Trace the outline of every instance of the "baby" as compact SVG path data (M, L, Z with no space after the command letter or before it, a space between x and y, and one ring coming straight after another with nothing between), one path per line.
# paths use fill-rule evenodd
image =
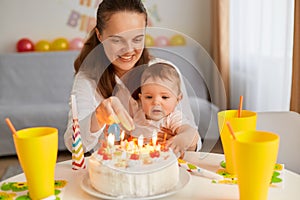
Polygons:
M175 68L170 65L163 63L156 63L146 68L141 77L141 91L139 94L139 105L137 110L134 114L134 121L137 126L147 127L158 130L164 130L167 134L167 141L166 145L171 148L172 148L175 154L179 153L181 154L188 150L196 150L198 141L200 140L199 134L196 127L191 126L188 119L182 114L182 111L176 108L182 98L182 94L180 86L181 84L181 79ZM162 135L158 137L162 140ZM166 133L159 133L164 135Z

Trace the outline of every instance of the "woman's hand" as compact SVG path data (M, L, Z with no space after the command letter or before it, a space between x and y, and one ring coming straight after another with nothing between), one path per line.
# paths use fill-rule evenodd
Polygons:
M111 96L110 98L104 99L96 109L95 113L97 118L97 120L100 126L102 126L105 124L121 123L122 126L129 131L133 130L134 128L134 124L132 119L120 101L117 97Z

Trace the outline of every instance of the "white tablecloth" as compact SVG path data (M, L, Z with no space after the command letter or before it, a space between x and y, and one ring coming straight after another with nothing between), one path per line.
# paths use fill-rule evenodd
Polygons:
M182 189L172 195L161 198L167 200L180 200L187 199L191 200L195 199L216 200L235 200L239 199L238 194L238 186L236 185L215 184L209 179L203 177L192 175L188 184ZM56 171L56 180L61 179L67 180L68 182L67 186L62 190L61 199L66 200L73 199L71 200L84 199L95 200L100 198L94 197L87 193L81 188L80 184L87 173L87 170L75 171L71 169L71 161L66 161L57 164ZM300 175L299 175L288 170L284 170L284 188L274 188L270 187L269 192L269 200L295 199L299 199L298 195L300 182ZM215 171L219 168L219 164L225 157L221 154L208 154L191 152L186 154L184 159L208 170ZM5 180L5 182L18 181L25 181L24 173Z

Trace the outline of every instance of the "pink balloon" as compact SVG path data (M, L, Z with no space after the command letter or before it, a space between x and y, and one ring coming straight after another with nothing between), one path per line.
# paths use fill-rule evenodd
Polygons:
M69 43L69 49L72 50L81 50L84 44L84 40L81 38L76 38L72 39Z
M169 44L169 39L165 36L159 36L157 37L156 37L154 42L155 44L155 46L168 46Z

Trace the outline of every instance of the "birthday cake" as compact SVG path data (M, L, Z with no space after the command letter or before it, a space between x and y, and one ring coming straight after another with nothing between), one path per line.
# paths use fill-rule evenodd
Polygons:
M89 160L89 166L88 168L90 181L92 186L93 187L100 192L108 195L120 198L143 197L166 193L174 188L177 184L179 180L179 171L177 159L172 150L162 150L161 146L146 145L135 145L134 141L123 143L119 145L109 145L100 147L99 151L93 153Z

